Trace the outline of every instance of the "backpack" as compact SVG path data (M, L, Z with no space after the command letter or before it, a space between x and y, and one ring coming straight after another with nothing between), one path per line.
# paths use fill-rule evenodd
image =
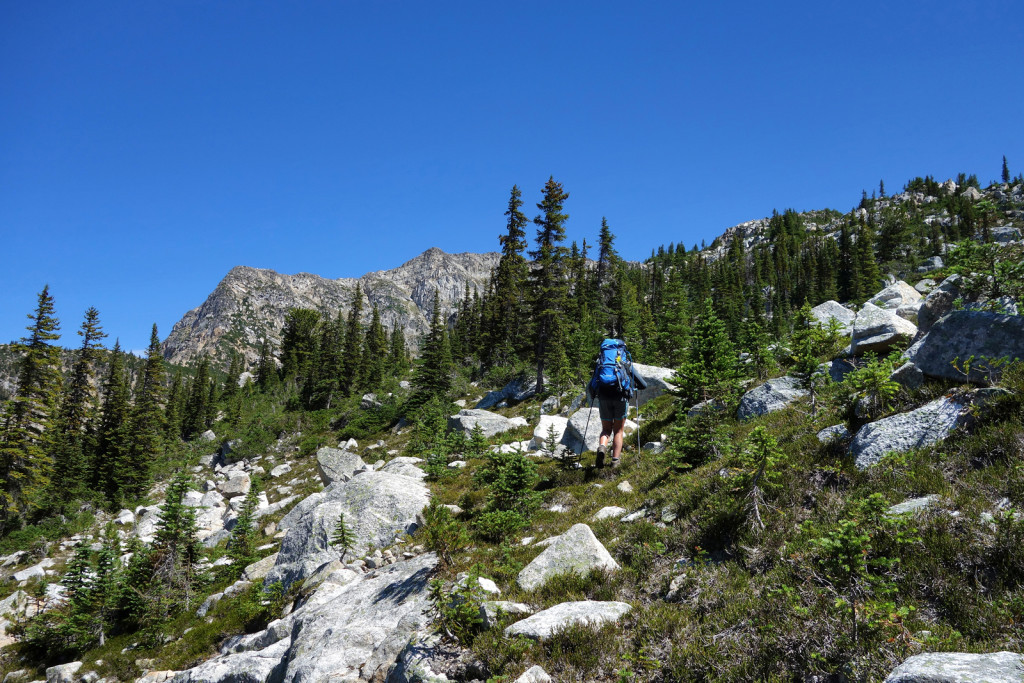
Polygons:
M590 392L592 396L616 394L629 398L636 392L632 376L632 360L624 342L617 339L605 339L601 344L595 370L589 384Z

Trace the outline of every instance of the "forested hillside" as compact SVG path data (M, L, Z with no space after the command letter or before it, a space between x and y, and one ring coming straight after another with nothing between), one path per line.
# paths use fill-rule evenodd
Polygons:
M25 338L10 351L11 376L0 424L0 626L0 672L19 680L57 680L233 681L240 680L510 681L925 680L945 666L1012 674L1024 645L1024 316L1024 177L1012 177L1004 161L1001 182L982 186L972 174L941 183L928 176L909 180L899 193L863 192L849 211L786 209L730 229L706 246L657 245L642 264L619 257L614 225L603 219L591 242L565 244L571 194L551 177L531 211L517 185L509 192L499 258L478 290L460 273L464 293L448 315L441 291L429 292L429 327L387 325L382 309L357 283L336 311L293 306L280 319L279 343L262 333L256 361L205 340L187 369L168 365L155 325L146 357L133 366L116 344L108 351L97 311L86 313L73 354L59 350L57 302L43 289ZM602 337L623 338L651 389L635 397L622 467L598 468L594 457L599 421L582 392Z

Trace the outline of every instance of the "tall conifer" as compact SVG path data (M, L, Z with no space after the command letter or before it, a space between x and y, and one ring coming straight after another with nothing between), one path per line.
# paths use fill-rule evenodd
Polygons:
M536 234L536 250L529 252L535 261L532 271L532 295L534 331L533 337L536 368L537 393L544 393L544 371L547 360L560 354L561 350L551 348L553 339L565 337L557 334L555 328L564 322L562 318L568 289L564 271L566 248L561 244L565 238L565 224L569 216L563 212L564 202L570 195L563 190L562 185L550 177L544 188L542 201L536 205L543 212L533 220L538 227Z

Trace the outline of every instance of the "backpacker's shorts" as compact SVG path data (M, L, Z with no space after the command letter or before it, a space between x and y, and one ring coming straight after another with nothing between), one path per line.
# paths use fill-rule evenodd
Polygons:
M598 400L599 413L601 421L623 420L626 418L628 407L628 398L617 396L608 397L600 396Z

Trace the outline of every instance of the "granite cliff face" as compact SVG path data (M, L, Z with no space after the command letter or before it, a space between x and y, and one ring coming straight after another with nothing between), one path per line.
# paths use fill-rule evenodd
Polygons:
M250 364L257 359L260 343L265 335L275 344L279 343L288 309L299 307L315 309L326 315L348 314L357 282L361 287L370 305L364 305L364 323L369 321L373 304L378 306L384 326L390 330L396 325L404 329L408 341L412 344L428 329L434 290L439 291L442 315L450 315L464 296L466 284L482 294L491 271L498 264L499 254L448 254L434 247L394 269L369 273L359 278L326 279L309 273L289 275L270 270L239 266L232 269L201 306L190 311L175 325L164 343L164 357L175 363L186 364L198 354L207 354L223 365L232 349L242 353Z

